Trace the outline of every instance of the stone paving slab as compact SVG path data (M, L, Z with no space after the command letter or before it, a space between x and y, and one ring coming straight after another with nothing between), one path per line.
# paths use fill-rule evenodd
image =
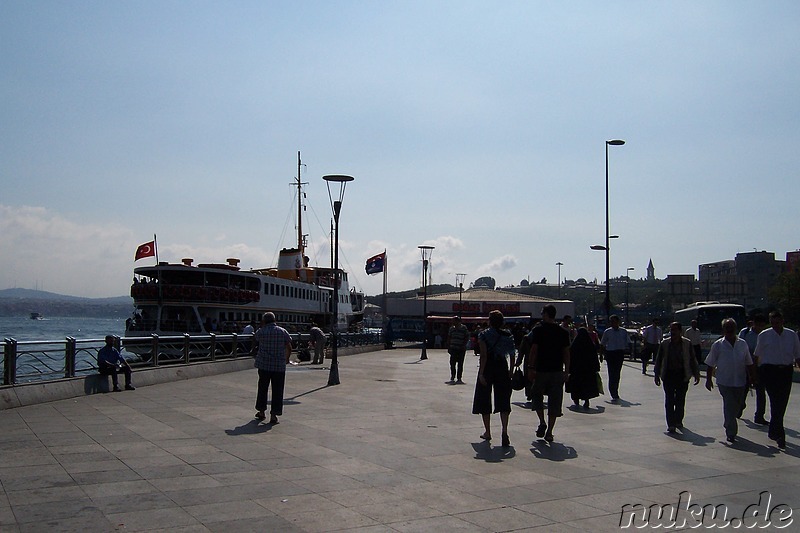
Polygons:
M725 442L720 394L692 386L687 398L686 430L677 435L665 434L662 393L635 363L625 362L619 405L598 397L589 411L566 405L551 445L533 435L537 422L521 392L514 392L509 448L500 447L499 416L493 416L493 441L487 444L478 437L483 431L480 417L470 414L478 358L468 355L464 385L449 385L448 355L442 350L428 350L428 361L419 361L419 349L399 349L351 355L340 360L340 386L327 387L328 367L301 365L288 369L284 415L275 426L253 420L257 372L248 370L143 386L132 392L99 394L0 411L0 531L175 531L196 532L295 531L300 532L529 531L534 532L619 531L624 506L636 506L641 516L647 506L676 505L690 494L692 504L726 506L728 521L759 504L772 509L782 503L792 522L785 531L796 529L800 519L800 443L797 390L787 412L787 449L781 452L767 437L765 428L751 423L753 398L740 424L740 440L732 446ZM683 511L683 529L713 525Z

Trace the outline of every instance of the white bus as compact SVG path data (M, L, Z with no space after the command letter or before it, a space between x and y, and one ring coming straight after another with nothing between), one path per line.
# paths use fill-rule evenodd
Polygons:
M698 302L686 308L675 312L673 320L682 324L684 330L691 326L691 320L697 320L701 334L703 359L707 354L712 343L722 336L721 322L727 318L734 318L739 328L745 327L747 318L744 306L737 304L714 302Z

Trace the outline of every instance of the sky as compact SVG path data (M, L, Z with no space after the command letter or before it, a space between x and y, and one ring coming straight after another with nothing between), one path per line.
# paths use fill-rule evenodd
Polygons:
M697 274L699 264L730 259L740 252L767 250L780 259L800 246L797 194L800 163L800 2L678 1L663 2L425 1L40 1L7 0L0 7L0 288L33 288L75 296L104 297L128 294L134 267L153 264L152 258L133 261L136 247L157 235L159 261L221 262L235 256L245 269L275 266L279 249L295 245L297 152L301 152L306 211L303 227L312 264L330 265L331 207L323 175L350 175L339 220L340 265L349 271L350 283L371 296L382 293L383 275L365 275L365 260L386 250L388 291L408 290L420 286L422 265L418 245L432 245L431 283L456 283L456 273L466 273L466 284L489 275L501 286L559 278L572 279L605 280L605 253L589 249L605 241L606 140L626 140L607 151L611 244L611 276L644 277L651 258L660 279L670 274Z

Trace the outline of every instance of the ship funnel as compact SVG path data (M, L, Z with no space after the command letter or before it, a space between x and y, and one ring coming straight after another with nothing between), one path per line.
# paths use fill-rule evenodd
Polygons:
M240 264L240 259L236 258L227 258L227 262L229 266L234 267L238 267L239 262Z
M183 265L188 266L186 267L192 266L193 260L193 258L184 258L180 261L182 261Z

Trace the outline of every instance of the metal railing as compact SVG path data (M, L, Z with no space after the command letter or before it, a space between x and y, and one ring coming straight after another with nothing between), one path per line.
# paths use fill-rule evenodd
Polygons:
M97 362L97 351L105 345L105 339L77 339L68 336L64 340L18 341L12 338L5 338L3 348L3 385L53 380L93 374L98 373ZM195 335L161 336L154 334L147 337L115 337L114 345L134 369L231 359L252 356L254 334L213 334ZM348 333L337 335L338 347L344 347L378 345L382 344L381 333ZM301 361L308 352L310 334L291 334L295 351Z

